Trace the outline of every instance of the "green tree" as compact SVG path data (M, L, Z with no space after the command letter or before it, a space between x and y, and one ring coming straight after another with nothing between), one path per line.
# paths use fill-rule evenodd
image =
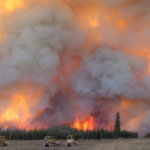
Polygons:
M120 120L120 116L119 112L117 112L116 117L114 128L114 136L115 138L119 138L120 136L120 131L121 133L120 127L121 125Z

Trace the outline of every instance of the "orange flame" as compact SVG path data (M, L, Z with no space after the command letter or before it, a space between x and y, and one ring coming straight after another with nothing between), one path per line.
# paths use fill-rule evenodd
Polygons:
M93 122L94 122L92 115L89 120L81 121L77 118L76 117L75 124L74 122L73 128L80 130L85 130L83 131L89 130L93 130L94 128Z
M8 121L11 122L13 121L20 122L23 124L27 119L31 117L29 113L28 103L26 99L28 98L28 97L20 95L17 95L17 94L13 96L11 101L11 105L7 110L2 117L2 119L8 122Z
M8 105L3 107L3 110L1 110L0 120L0 124L5 126L6 130L9 127L8 124L11 126L13 126L19 128L23 128L27 129L30 128L30 121L31 121L34 114L35 112L36 114L36 108L35 110L31 109L34 108L35 104L37 108L37 106L41 96L41 91L33 90L29 92L29 89L32 90L28 87L30 86L25 86L16 94L14 94L10 97L6 95L6 98L10 99L10 102L7 104Z
M11 12L16 9L19 8L23 7L22 6L22 2L19 0L8 0L6 4L7 11Z
M3 13L9 12L10 13L17 9L21 8L25 6L23 3L23 0L0 0L0 11L1 9L0 14Z

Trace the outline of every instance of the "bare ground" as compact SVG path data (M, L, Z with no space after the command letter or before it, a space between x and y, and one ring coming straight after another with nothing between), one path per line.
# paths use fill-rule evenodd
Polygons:
M9 146L5 147L0 147L0 150L150 150L150 139L118 139L116 140L79 140L79 146L70 147L66 148L65 145L65 141L59 141L62 143L61 146L49 147L43 147L43 142L42 140L36 141L38 140L32 141L11 141L9 142Z

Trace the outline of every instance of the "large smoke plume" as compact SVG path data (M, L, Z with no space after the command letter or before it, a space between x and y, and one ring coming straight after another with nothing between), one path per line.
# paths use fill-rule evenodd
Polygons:
M57 125L70 125L77 119L84 120L92 115L94 117L95 123L104 127L109 127L113 125L114 118L117 110L121 112L122 127L126 129L139 131L141 136L150 131L150 101L149 103L150 95L150 57L149 53L150 45L149 41L150 35L150 29L149 25L150 21L150 4L149 0L80 0L10 0L0 0L1 7L0 20L0 111L1 124L21 124L22 127L47 127Z

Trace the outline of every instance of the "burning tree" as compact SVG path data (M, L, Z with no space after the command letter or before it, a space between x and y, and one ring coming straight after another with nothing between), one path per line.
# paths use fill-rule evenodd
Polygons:
M120 120L120 114L121 113L117 112L116 117L116 119L114 127L114 137L116 138L120 137L120 131L121 133L120 127L120 123L121 125Z

